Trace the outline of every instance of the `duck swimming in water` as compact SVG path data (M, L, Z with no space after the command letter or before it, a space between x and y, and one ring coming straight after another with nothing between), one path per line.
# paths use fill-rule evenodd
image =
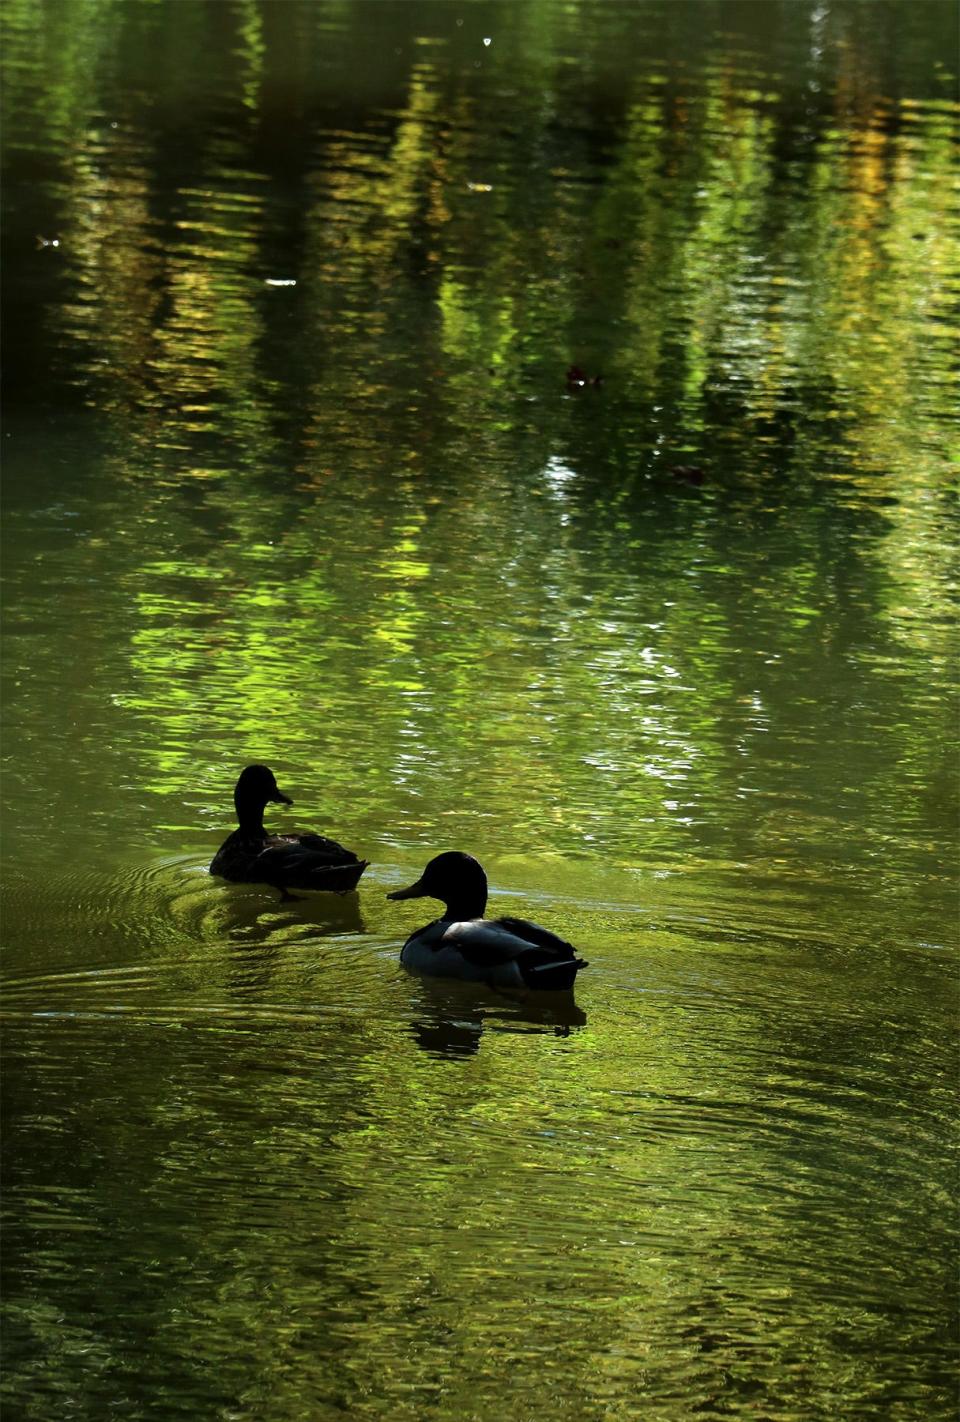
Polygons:
M263 812L268 801L290 805L294 802L279 790L273 773L266 765L254 764L243 769L235 787L234 800L239 826L220 847L210 866L210 873L235 882L267 883L279 889L284 898L290 898L289 889L323 890L343 893L354 888L368 864L335 841L310 833L269 835L263 825Z
M532 922L513 918L483 919L487 898L487 879L481 864L467 853L445 852L431 859L417 883L386 895L391 901L431 896L445 904L445 915L413 933L402 948L401 963L410 970L428 975L482 982L496 988L514 988L558 991L572 988L578 970L587 966L572 945Z

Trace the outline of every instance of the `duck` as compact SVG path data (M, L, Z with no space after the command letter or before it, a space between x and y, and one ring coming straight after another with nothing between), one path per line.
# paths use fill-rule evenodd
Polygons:
M561 991L571 989L579 970L588 966L571 944L533 922L507 917L484 919L489 883L479 860L461 851L447 851L432 858L415 884L386 894L391 901L431 896L444 904L445 914L412 934L402 948L400 962L407 969L427 976L457 978L501 989Z
M263 815L266 804L271 802L292 805L294 801L279 790L273 771L264 764L250 764L242 770L234 789L234 800L239 826L223 843L209 866L210 874L235 882L267 883L279 889L283 899L294 898L289 889L323 890L342 893L353 890L369 863L335 841L312 833L270 834L263 827Z

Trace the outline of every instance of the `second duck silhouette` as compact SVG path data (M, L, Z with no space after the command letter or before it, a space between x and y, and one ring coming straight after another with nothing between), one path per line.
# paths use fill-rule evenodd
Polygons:
M263 827L263 812L268 801L290 805L294 802L279 790L273 771L263 764L252 764L243 769L235 787L234 800L239 826L220 847L210 866L210 873L235 882L267 883L279 889L284 898L292 897L290 889L324 890L342 893L354 889L368 863L335 841L312 833L270 834Z
M417 883L386 895L393 900L433 896L445 904L445 915L411 935L401 952L401 962L410 969L427 975L483 982L497 988L515 988L558 991L572 988L577 972L587 965L571 945L533 922L513 918L483 919L487 896L487 878L477 859L460 852L445 852L431 859Z

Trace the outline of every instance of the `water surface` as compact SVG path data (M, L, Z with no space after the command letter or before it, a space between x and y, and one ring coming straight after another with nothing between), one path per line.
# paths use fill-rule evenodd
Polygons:
M956 10L949 4L252 3L8 3L4 49L6 347L4 745L5 1381L9 1412L39 1418L520 1418L922 1422L955 1416L955 893ZM399 945L431 910L383 898L450 846L476 853L489 870L494 911L527 914L573 940L591 962L572 997L523 1003L402 974ZM237 769L265 759L297 803L270 822L331 832L372 861L357 895L281 903L271 890L212 881L205 868L229 827Z

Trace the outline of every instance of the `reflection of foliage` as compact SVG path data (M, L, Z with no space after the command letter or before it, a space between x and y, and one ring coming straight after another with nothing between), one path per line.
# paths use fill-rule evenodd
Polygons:
M174 27L164 6L11 3L8 7L7 153L14 177L52 161L45 221L64 241L43 300L45 380L74 387L108 424L110 453L97 494L116 514L112 572L132 681L114 701L142 719L158 786L191 784L198 756L214 782L248 752L317 766L322 812L431 842L442 814L452 839L486 815L497 842L616 857L779 854L809 803L838 838L854 814L879 838L907 766L911 785L932 773L945 713L918 677L886 675L898 658L946 655L947 572L940 493L951 407L945 318L958 241L949 209L952 111L922 37L913 31L894 86L854 7L763 7L764 24L815 28L819 69L773 75L734 36L693 42L654 6L494 6L496 44L477 69L483 20L470 13L461 33L437 10L378 11L378 51L347 109L342 61L369 22L369 6L259 6L180 3ZM561 375L571 359L605 375L604 387L567 393ZM698 492L669 473L694 459L708 471ZM634 68L614 58L656 16ZM28 246L33 237L15 203L10 226ZM42 71L51 102L38 107L31 86ZM906 9L884 6L880 28Z

